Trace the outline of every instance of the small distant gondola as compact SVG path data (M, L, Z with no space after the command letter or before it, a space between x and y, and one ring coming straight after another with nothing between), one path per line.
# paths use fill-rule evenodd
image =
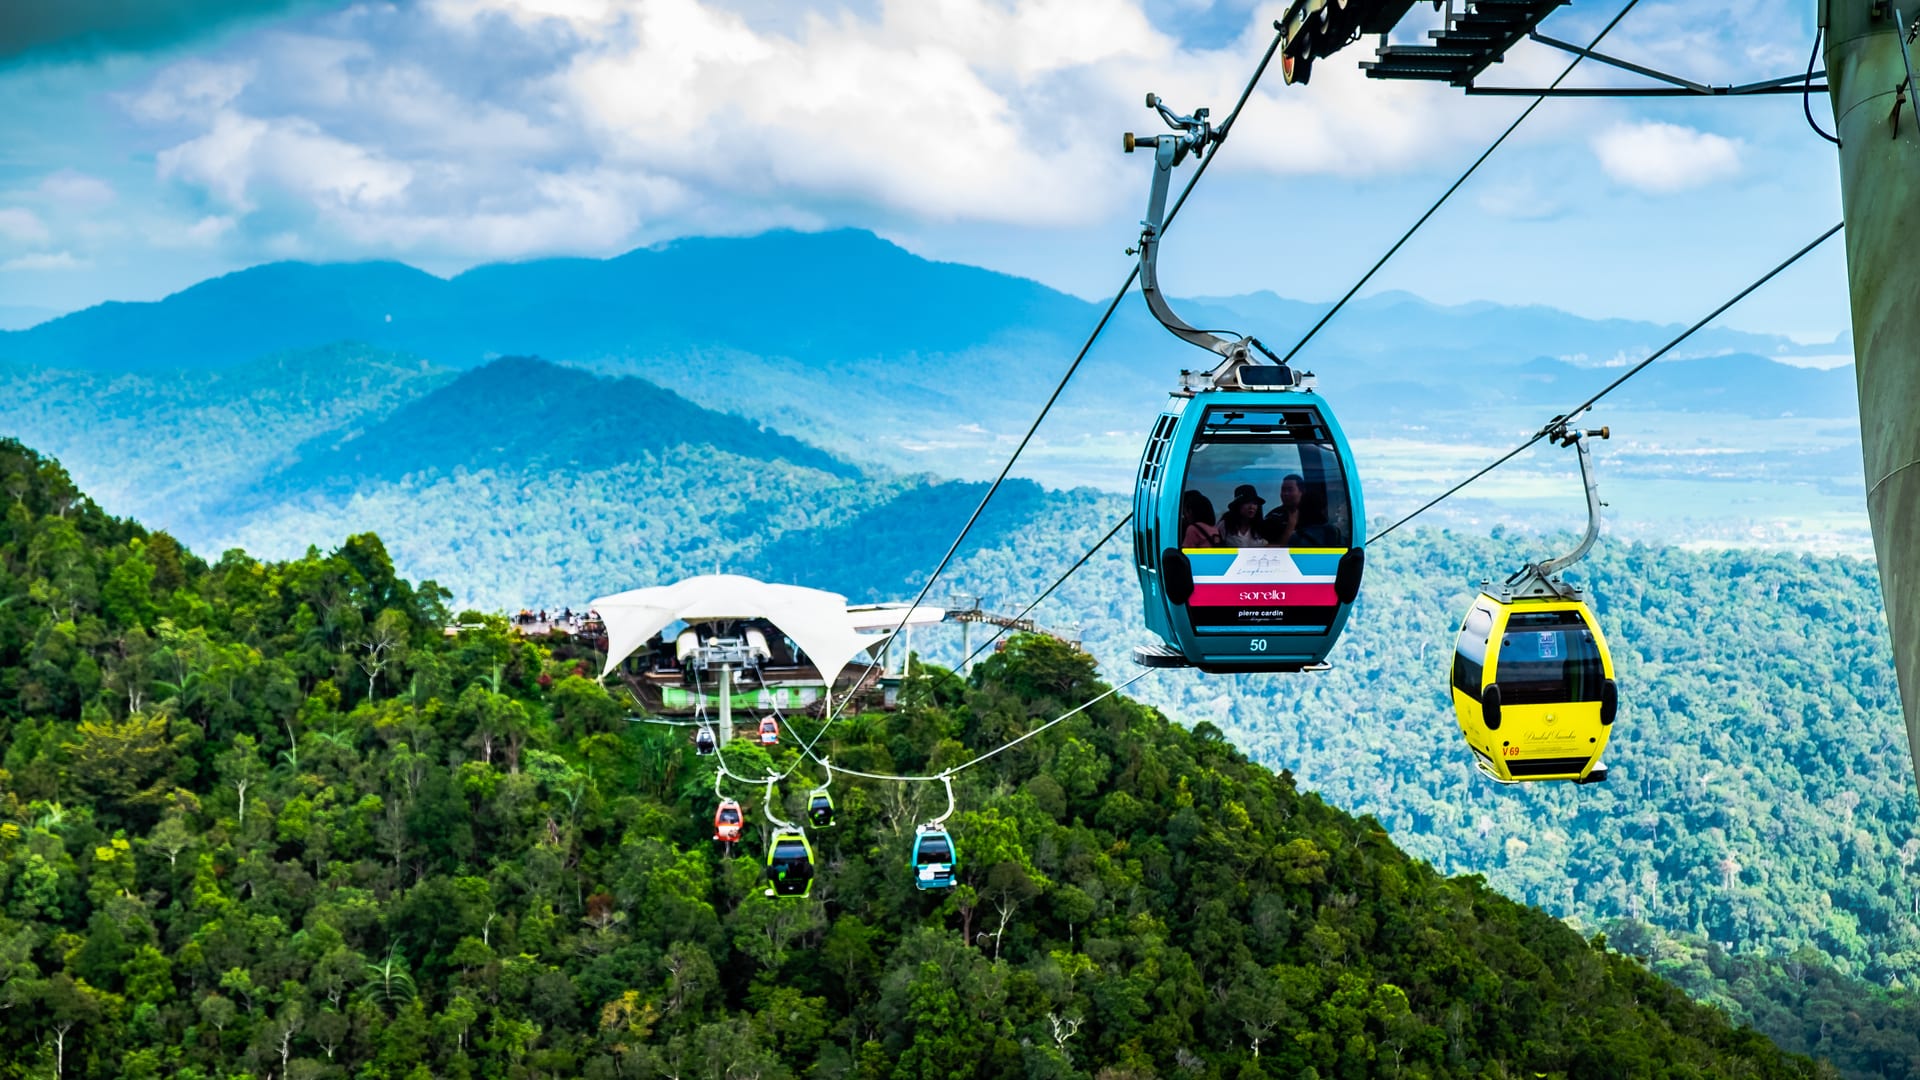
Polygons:
M957 864L957 851L950 835L943 826L930 824L921 826L915 837L911 859L916 889L924 891L954 887Z
M714 839L719 842L734 843L740 840L745 822L744 812L740 803L730 798L721 800L714 817Z
M830 793L823 787L811 793L807 812L810 825L816 828L828 828L834 824L834 805Z
M768 854L767 873L769 884L765 895L785 897L805 897L809 895L814 875L814 858L811 846L804 832L798 829L783 828L775 834Z

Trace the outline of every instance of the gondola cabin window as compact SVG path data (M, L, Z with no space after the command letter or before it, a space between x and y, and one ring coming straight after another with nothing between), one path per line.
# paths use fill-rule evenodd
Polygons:
M1179 526L1182 550L1273 547L1342 550L1351 546L1353 526L1348 484L1331 434L1316 408L1297 406L1211 406L1194 440L1187 460L1182 488Z
M948 863L952 861L952 850L946 838L934 834L923 839L919 847L918 860L922 865Z
M1578 613L1571 611L1513 613L1509 618L1501 642L1496 675L1505 705L1599 702L1604 675L1598 644Z
M1453 670L1453 686L1476 700L1481 694L1485 656L1493 622L1493 614L1483 607L1477 605L1470 609L1456 643L1456 654Z

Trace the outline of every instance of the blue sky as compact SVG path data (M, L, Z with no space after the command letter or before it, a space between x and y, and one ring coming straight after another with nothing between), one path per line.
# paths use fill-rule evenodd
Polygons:
M1226 0L436 0L397 5L239 0L145 4L139 26L94 15L129 5L77 0L0 31L0 318L166 294L206 277L266 260L395 258L445 274L482 262L560 254L606 255L677 236L849 225L870 228L921 254L1006 269L1088 297L1108 291L1124 276L1146 186L1146 159L1119 153L1120 131L1153 129L1143 92L1225 113L1284 4ZM1797 95L1744 99L1549 102L1374 283L1448 302L1544 303L1589 315L1689 321L1839 218L1835 155L1807 128ZM1318 66L1310 87L1267 81L1163 251L1163 280L1178 294L1272 292L1314 300L1338 295L1525 103L1359 77L1370 41ZM1748 81L1802 71L1811 42L1812 3L1642 0L1604 48L1706 82ZM1732 325L1825 340L1847 330L1844 260L1837 241L1728 318ZM1547 23L1557 37L1585 41L1618 5L1576 0ZM1487 80L1518 84L1549 80L1565 60L1528 45ZM1572 82L1621 81L1585 64Z

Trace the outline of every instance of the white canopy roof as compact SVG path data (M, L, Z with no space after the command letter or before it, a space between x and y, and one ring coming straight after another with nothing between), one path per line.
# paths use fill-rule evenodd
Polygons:
M889 635L904 622L907 627L934 625L945 621L948 613L944 608L924 604L913 608L909 616L907 603L895 603L850 605L847 610L855 629L861 631L882 631Z
M676 619L690 623L755 618L768 619L805 651L829 685L857 654L887 634L860 634L841 594L795 586L770 584L739 575L703 575L669 585L637 589L595 599L590 606L604 619L608 634L607 660L602 678Z

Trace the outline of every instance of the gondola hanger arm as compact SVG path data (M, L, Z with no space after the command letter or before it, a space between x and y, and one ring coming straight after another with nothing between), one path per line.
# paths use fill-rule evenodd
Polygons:
M1610 439L1610 428L1584 429L1570 428L1563 419L1549 427L1547 437L1560 446L1572 446L1576 449L1587 499L1588 517L1586 530L1574 550L1558 558L1546 561L1529 568L1531 573L1545 580L1569 567L1586 555L1598 538L1601 504L1587 440L1591 438Z
M941 815L922 826L923 831L940 828L954 814L956 805L952 784L952 772L942 772L938 777L944 788L947 800L947 808Z
M1190 154L1201 158L1224 133L1211 127L1208 108L1197 109L1192 115L1175 114L1155 93L1146 95L1146 106L1157 111L1172 132L1147 137L1128 132L1123 135L1123 147L1128 154L1141 147L1153 147L1155 158L1148 208L1138 245L1128 253L1138 253L1142 294L1155 318L1172 333L1191 344L1218 354L1226 360L1247 360L1247 338L1229 338L1192 326L1172 310L1157 281L1157 256L1166 213L1172 171Z
M776 809L776 786L779 778L775 776L769 776L765 778L766 794L766 800L762 811L769 823L779 830L797 830L797 827L781 818Z

